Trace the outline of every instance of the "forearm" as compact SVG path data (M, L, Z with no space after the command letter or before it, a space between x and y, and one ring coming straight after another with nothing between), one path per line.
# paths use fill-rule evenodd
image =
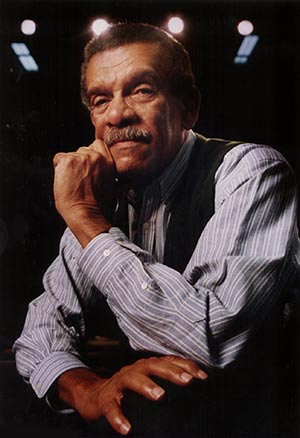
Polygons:
M272 156L262 159L259 154L259 160L235 160L238 164L237 175L233 178L231 165L228 180L216 194L217 211L199 240L192 258L183 276L166 266L156 263L150 255L134 245L120 232L112 228L108 236L99 236L90 243L79 260L80 267L105 296L119 323L135 349L153 350L163 354L172 353L187 356L208 365L224 366L235 358L248 340L250 333L260 325L293 276L294 267L290 257L291 242L296 240L294 230L296 206L294 183L287 165Z
M92 284L82 274L77 265L77 259L83 250L68 228L61 239L60 248L60 254L45 273L43 281L45 289L44 293L30 303L21 335L15 342L14 347L17 368L19 372L32 386L38 397L43 397L58 376L72 368L84 367L83 358L81 353L86 331L85 320L83 316L82 304L87 310L92 297ZM80 298L76 292L81 288Z
M278 295L283 290L288 273L282 277L282 259L260 259L241 257L236 259L224 258L219 270L214 272L216 283L220 283L217 288L207 289L200 280L193 285L177 272L154 261L145 263L133 252L121 246L108 236L100 236L89 245L87 252L79 262L83 270L88 274L95 284L106 295L108 303L117 317L119 325L129 339L133 348L152 351L162 354L176 354L190 358L208 366L224 366L234 360L247 341L252 328L257 326L268 312ZM227 295L227 301L219 298ZM120 243L120 235L115 237ZM245 312L244 318L238 316Z

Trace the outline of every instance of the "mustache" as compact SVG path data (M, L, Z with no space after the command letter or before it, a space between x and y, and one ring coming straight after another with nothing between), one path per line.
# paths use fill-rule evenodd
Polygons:
M130 126L123 128L111 128L104 137L104 141L108 147L112 146L116 143L124 141L141 141L146 143L150 143L152 137L151 133L146 130L135 127Z

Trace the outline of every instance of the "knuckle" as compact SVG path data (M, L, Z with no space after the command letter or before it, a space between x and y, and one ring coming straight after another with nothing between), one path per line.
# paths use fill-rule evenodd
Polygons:
M165 361L172 362L176 361L177 357L176 359L176 356L172 355L166 355L168 356L164 356L163 358Z
M88 150L90 149L84 146L82 146L80 147L75 151L80 153L81 152L83 152Z
M148 358L143 358L138 360L137 363L139 369L141 369L146 372L150 370L159 362L159 358L155 357L156 356L152 356Z
M134 381L134 380L136 376L136 372L130 369L129 369L125 371L127 372L122 373L121 380L123 388L124 387L129 387L132 381Z
M65 154L60 152L58 153L56 153L53 158L53 160L54 164L59 162L63 157Z
M116 381L120 383L122 384L120 385L124 385L128 380L132 374L132 371L130 366L125 366L115 374Z
M136 364L140 366L141 364L141 366L145 365L145 364L149 359L142 358L138 360L137 359Z
M111 400L109 400L102 404L102 413L105 417L106 416L111 413L113 409L115 404L113 400L109 399Z

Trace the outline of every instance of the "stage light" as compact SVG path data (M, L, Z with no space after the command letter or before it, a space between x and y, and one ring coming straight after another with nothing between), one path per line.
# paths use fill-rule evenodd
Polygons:
M102 19L97 19L93 22L92 27L92 29L95 34L98 35L99 35L109 27L109 23L106 20Z
M34 21L26 19L21 24L21 30L23 34L28 35L32 35L35 33L36 29L36 24Z
M256 45L259 40L259 36L255 35L249 35L244 37L235 57L234 62L236 64L245 64L253 51Z
M234 63L237 64L244 64L248 61L248 57L246 56L236 56L234 59Z
M246 36L243 40L239 49L237 53L237 56L245 56L249 57L253 50L259 39L260 38L256 35L249 35L251 36Z
M170 32L174 34L178 34L182 32L184 28L184 24L183 20L179 17L172 17L168 22L168 28Z
M25 69L25 70L30 71L39 71L38 66L35 61L33 57L31 55L29 56L19 56L19 60Z
M12 43L11 46L16 55L19 56L26 55L24 56L30 55L30 52L26 44L22 43Z
M241 35L245 36L250 35L253 31L254 27L252 23L251 22L247 20L244 20L240 22L237 27L240 34Z
M24 69L28 71L38 71L39 69L37 64L33 57L32 57L28 48L25 43L12 43L11 46L12 49L17 56Z

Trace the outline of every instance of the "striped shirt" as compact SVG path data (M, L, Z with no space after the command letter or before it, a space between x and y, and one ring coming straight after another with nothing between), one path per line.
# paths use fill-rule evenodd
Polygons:
M186 169L195 141L195 134L190 131L178 154L159 178L155 181L145 190L141 201L140 213L136 219L136 212L133 206L129 205L129 237L131 241L136 243L145 250L152 254L157 262L163 262L164 258L164 246L166 237L166 233L171 214L171 209L179 182ZM137 219L137 227L132 227Z
M137 222L133 208L128 209L131 228L129 238L118 228L112 227L109 232L96 236L84 250L68 228L61 239L59 255L46 272L44 278L45 292L30 304L23 331L14 345L18 370L31 385L39 397L43 397L56 378L62 373L72 368L84 366L80 353L86 330L83 310L93 303L94 294L103 293L116 317L119 325L128 338L133 349L164 354L174 354L192 359L207 367L223 367L234 360L245 344L253 330L267 317L274 302L285 292L299 273L299 245L296 221L297 197L295 180L290 167L280 153L268 146L249 144L238 145L227 153L215 176L215 212L202 233L193 254L182 275L163 264L164 242L170 214L170 207L179 181L186 167L194 141L194 134L190 133L179 154L158 181L145 192L140 216Z

